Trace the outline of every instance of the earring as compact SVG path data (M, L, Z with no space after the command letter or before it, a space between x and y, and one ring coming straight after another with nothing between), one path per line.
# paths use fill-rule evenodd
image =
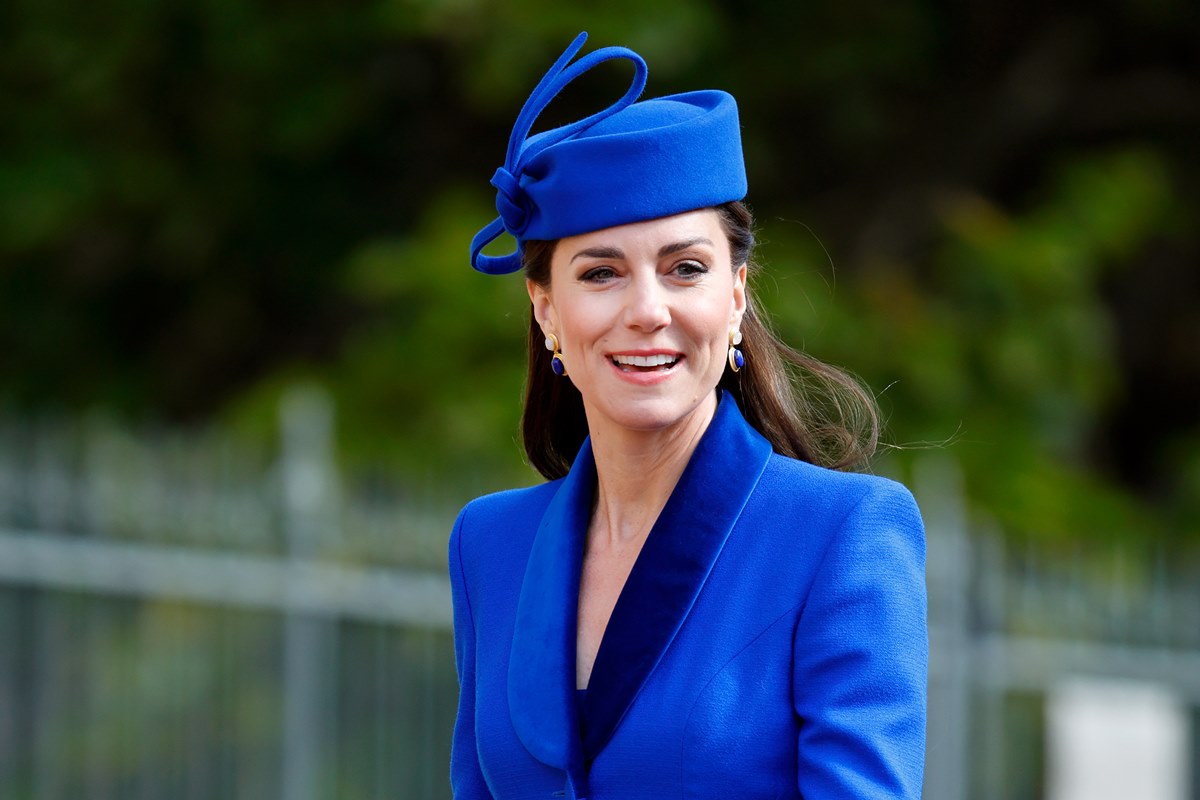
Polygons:
M729 339L728 362L731 370L736 373L744 366L745 360L742 351L735 346L742 342L742 335L739 330L734 330L729 333Z
M551 366L552 371L558 376L562 377L567 375L567 371L559 348L559 344L556 336L552 333L546 335L545 342L545 346L547 350L552 351Z

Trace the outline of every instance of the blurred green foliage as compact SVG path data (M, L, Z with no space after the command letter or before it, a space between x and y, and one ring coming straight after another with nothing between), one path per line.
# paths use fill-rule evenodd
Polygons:
M540 73L579 29L590 29L592 46L625 43L646 55L652 95L716 85L739 97L765 268L755 288L787 340L861 375L878 393L891 423L882 468L903 475L922 446L939 446L963 465L974 506L1012 529L1048 537L1191 536L1200 532L1200 334L1195 143L1200 121L1195 15L1183 0L1115 3L1074 13L1038 4L984 3L948 8L927 3L827 4L697 2L615 3L577 7L537 0L395 0L275 4L217 1L87 4L17 0L0 9L0 110L0 402L21 408L102 408L184 422L221 419L264 437L272 435L279 392L301 378L329 385L338 403L341 453L350 464L385 463L410 480L448 485L451 495L533 481L516 445L527 305L521 280L476 276L465 259L470 235L494 215L487 178L501 159L511 120ZM619 95L627 75L618 67L585 77L552 107L545 125L575 118Z

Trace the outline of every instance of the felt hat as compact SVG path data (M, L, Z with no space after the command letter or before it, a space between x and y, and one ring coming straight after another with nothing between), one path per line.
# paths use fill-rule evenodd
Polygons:
M476 234L471 243L471 264L476 270L495 275L519 270L524 241L552 240L623 224L662 217L742 199L747 187L736 102L730 94L716 90L696 91L636 102L646 84L647 68L642 57L625 47L603 47L570 64L588 36L582 32L546 73L523 106L511 133L504 165L496 171L490 183L497 189L496 205L499 216ZM529 132L540 113L566 85L601 62L622 58L634 63L635 77L627 92L613 105L584 119L529 137ZM482 249L506 231L517 240L517 251L503 256L484 256Z

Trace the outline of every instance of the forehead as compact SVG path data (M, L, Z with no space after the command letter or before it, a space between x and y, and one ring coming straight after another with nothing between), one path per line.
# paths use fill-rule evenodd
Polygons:
M568 259L581 250L598 247L615 248L629 255L646 251L657 251L666 245L693 240L706 239L717 252L728 252L728 243L717 212L712 209L701 209L671 216L623 225L563 238L555 252L555 260Z

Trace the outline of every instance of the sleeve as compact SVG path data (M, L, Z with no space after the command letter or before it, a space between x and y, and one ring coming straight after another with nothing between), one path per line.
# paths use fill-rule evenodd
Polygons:
M492 796L485 782L479 763L475 737L475 630L462 563L461 544L462 530L467 511L465 507L456 521L450 537L448 558L453 607L454 642L456 669L460 689L458 709L453 734L450 768L452 795L456 800L491 800Z
M924 528L914 500L906 488L890 481L879 481L856 506L829 541L798 623L793 648L795 709L799 719L797 786L805 800L884 798L920 800L924 765L928 646Z

